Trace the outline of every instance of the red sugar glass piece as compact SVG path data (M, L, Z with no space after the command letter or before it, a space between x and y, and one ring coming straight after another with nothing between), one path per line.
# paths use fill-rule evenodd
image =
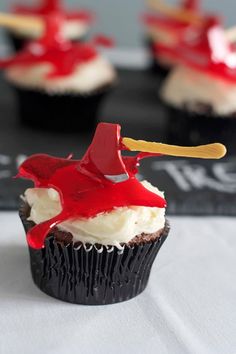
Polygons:
M54 14L45 17L45 32L42 38L36 41L30 43L20 52L15 55L15 57L5 60L0 61L0 66L5 67L15 65L26 67L43 64L51 64L51 71L48 73L47 78L54 78L66 76L72 74L77 67L82 64L93 60L98 54L95 46L88 43L74 43L62 37L61 31L61 27L65 19L61 14Z

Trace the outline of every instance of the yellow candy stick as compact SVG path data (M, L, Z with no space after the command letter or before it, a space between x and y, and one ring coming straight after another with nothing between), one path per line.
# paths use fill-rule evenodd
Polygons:
M19 15L4 13L0 12L0 26L11 29L17 29L21 28L26 29L24 28L43 30L44 26L43 22L39 17L35 16L29 16Z
M165 4L163 1L159 0L147 0L147 5L148 3L149 7L156 11L160 12L168 16L180 21L185 21L185 22L197 25L201 25L203 23L203 19L198 15L197 15L192 11L190 10L180 9L176 7Z
M135 140L127 137L122 139L122 143L131 151L135 151L153 153L159 153L164 155L180 157L186 157L206 159L219 159L225 156L226 152L227 152L226 148L223 144L217 143L210 144L193 147L185 147L165 144L153 142L149 142L142 140Z

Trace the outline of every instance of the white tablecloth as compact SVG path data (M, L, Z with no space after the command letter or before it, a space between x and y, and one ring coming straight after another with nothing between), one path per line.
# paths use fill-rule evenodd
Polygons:
M89 307L64 303L49 297L36 288L31 279L27 250L23 229L16 213L0 213L1 236L0 251L0 354L49 354L67 354L71 353L92 354L120 353L181 354L236 354L236 220L232 218L201 218L171 217L172 232L160 252L153 268L148 288L143 294L128 302L100 307Z

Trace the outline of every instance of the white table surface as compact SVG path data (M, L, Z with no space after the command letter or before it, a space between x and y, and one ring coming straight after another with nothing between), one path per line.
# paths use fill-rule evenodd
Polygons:
M49 297L36 288L31 279L27 249L23 229L16 213L0 213L1 236L0 257L0 354L14 353L21 354L65 354L69 353L92 354L120 353L191 354L236 354L236 218L201 218L171 217L172 231L156 259L148 286L145 292L131 301L114 305L91 307L67 304Z

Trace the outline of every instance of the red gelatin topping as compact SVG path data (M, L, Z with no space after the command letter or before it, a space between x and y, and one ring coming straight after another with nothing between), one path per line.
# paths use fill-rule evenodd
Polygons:
M56 14L45 17L45 23L46 27L44 36L38 40L30 43L20 52L13 57L7 60L0 60L0 67L6 67L18 65L24 67L28 67L45 63L51 65L51 69L46 78L54 78L66 76L72 74L79 65L93 60L98 54L96 47L96 41L91 41L91 43L74 43L62 37L60 30L64 20L63 16ZM98 40L99 45L108 46L112 46L112 41L105 37L100 36Z
M161 44L156 44L156 49L158 53L190 67L194 69L230 82L235 83L236 77L236 53L235 46L227 40L219 19L215 17L209 17L205 24L195 37L190 39L183 37L175 47L171 48Z
M161 197L147 190L136 178L137 169L139 165L139 160L146 157L155 156L161 156L158 154L140 153L133 157L122 156L121 150L128 150L122 143L122 139L120 136L120 126L117 124L99 123L93 140L82 160L72 160L71 157L65 159L53 157L46 155L34 155L27 159L19 168L19 177L30 179L34 181L35 187L40 188L54 188L59 194L63 212L51 219L34 227L28 232L27 239L30 246L37 249L44 247L44 241L48 233L58 224L66 220L76 218L89 218L94 217L100 213L109 212L118 207L136 206L157 207L162 208L166 207L166 201Z
M194 27L195 26L190 23L185 21L180 21L180 20L173 17L170 17L166 15L158 14L145 14L143 17L143 21L146 26L151 27L155 26L164 30L174 32L179 31L181 32L185 30L190 27ZM183 9L184 10L188 10L198 14L201 16L199 2L199 0L183 0L179 8L179 10Z

